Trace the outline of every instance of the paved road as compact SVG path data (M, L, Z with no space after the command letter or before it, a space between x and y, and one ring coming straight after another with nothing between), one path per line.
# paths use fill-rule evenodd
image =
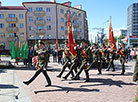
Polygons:
M18 99L14 98L14 100L29 100L27 101L21 101L24 102L31 102L29 101L36 102L133 102L134 97L136 92L136 84L132 81L133 67L135 63L134 61L130 62L126 64L126 73L124 76L120 75L121 72L120 67L121 69L120 63L117 61L115 62L117 71L115 72L110 71L108 72L103 69L103 75L97 75L97 71L96 69L90 70L90 82L85 83L84 80L85 77L84 72L81 75L81 80L75 81L70 80L70 78L66 81L65 81L61 78L57 78L56 76L60 71L62 67L63 66L56 63L49 63L48 68L49 69L48 73L52 81L53 86L51 87L45 87L46 83L47 84L43 75L42 73L33 83L32 83L28 86L23 85L22 80L27 80L34 74L35 70L32 68L21 68L9 70L10 69L1 70L1 74L0 85L3 83L3 79L8 86L10 84L6 82L14 79L14 83L9 83L12 84L14 88L12 88L16 93L12 96L16 96L20 91L20 96ZM13 102L13 98L11 101L4 100L6 101L1 101L6 96L0 96L0 102ZM5 80L6 78L11 72L11 75L15 75L16 78L12 77L11 77L7 80ZM6 90L5 92L9 91L9 93L11 89L2 89L2 90ZM9 94L4 93L7 95ZM5 74L6 76L3 75ZM1 86L0 89L1 90ZM1 91L0 92L1 95Z

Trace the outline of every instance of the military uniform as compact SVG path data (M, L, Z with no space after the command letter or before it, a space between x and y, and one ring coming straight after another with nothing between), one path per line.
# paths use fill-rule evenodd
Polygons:
M114 61L116 56L115 55L116 50L111 48L108 49L108 54L107 61L109 61L109 63L108 67L106 71L109 71L112 65L113 71L115 71L115 69L114 62L112 61Z
M93 68L95 65L97 69L98 67L98 71L99 73L97 74L102 74L101 71L101 69L99 65L100 59L101 59L99 53L99 49L95 48L94 47L91 51L92 57L92 63L89 65L88 70L91 68Z
M47 60L46 56L47 58L46 53L46 52L45 48L41 49L40 49L36 51L36 53L38 57L38 61L37 66L38 68L35 73L33 77L28 81L24 82L24 84L28 85L34 80L35 80L36 77L42 72L46 79L48 83L47 87L48 86L52 85L51 84L51 81L46 71L45 69L44 71L44 69L46 62L45 60Z
M58 76L56 77L61 77L63 73L67 67L70 69L71 63L71 54L68 47L67 46L64 50L65 58L64 57L65 61L65 62L63 66L62 70ZM74 75L73 72L71 72L73 78Z
M133 77L133 81L136 82L138 81L138 53L137 55L137 60L135 65Z
M79 76L83 70L84 69L86 77L86 82L89 82L89 78L88 67L89 61L91 61L91 53L90 48L89 46L86 50L86 47L84 47L81 49L81 53L82 63L80 67L80 69L74 78L71 79L76 80Z
M127 59L128 55L127 50L125 47L121 47L118 52L119 57L122 67L122 74L121 72L122 76L125 72L125 63Z

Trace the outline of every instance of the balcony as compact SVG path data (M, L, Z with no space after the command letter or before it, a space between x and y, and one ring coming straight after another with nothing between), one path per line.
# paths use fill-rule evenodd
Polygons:
M10 41L15 41L15 37L7 37L7 41L12 42Z
M73 17L74 20L78 20L79 18L76 16Z
M45 11L34 11L34 16L36 16L40 17L45 16Z
M7 23L17 23L18 22L18 18L16 17L12 18L8 17L6 19Z
M16 33L18 31L18 27L8 27L6 28L7 32L12 33Z
M34 32L37 34L42 35L40 34L45 34L46 32L46 30L44 29L38 29Z
M79 26L79 24L78 23L74 23L73 26L74 28L78 28Z
M42 26L46 24L46 21L44 20L38 21L36 20L34 21L35 25Z

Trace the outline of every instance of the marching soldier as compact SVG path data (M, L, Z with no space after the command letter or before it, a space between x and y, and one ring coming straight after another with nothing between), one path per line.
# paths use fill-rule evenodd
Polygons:
M51 86L51 81L46 71L45 69L44 71L45 63L46 65L45 60L47 60L46 55L46 51L44 47L45 46L43 42L39 42L40 44L39 43L40 47L39 45L39 50L36 51L38 58L38 62L37 66L38 68L35 73L34 75L30 80L22 82L27 85L28 85L34 80L35 80L36 77L42 72L46 79L48 83L48 85L46 85L46 87Z
M112 65L113 71L115 71L114 61L116 56L115 55L116 50L113 48L113 46L110 47L112 48L108 47L109 48L108 51L108 56L107 61L109 61L109 63L108 67L106 71L109 71Z
M59 75L57 77L61 78L61 77L64 72L67 66L70 70L71 62L71 54L68 47L68 42L67 41L65 42L66 48L64 50L65 58L65 62L63 66L63 68ZM73 78L74 75L73 72L71 72Z
M138 53L137 55L137 59L134 70L133 79L134 82L137 82L138 85Z
M91 64L89 65L88 70L91 68L93 68L95 65L97 69L98 67L98 71L99 73L97 74L102 74L101 71L101 69L99 65L100 60L99 51L96 44L94 42L93 44L93 49L91 50L92 56L92 60L93 60Z
M127 52L127 48L126 50L125 45L126 44L122 43L121 47L118 52L118 53L120 60L120 61L122 65L122 71L121 75L124 75L125 71L125 62L127 62L128 53Z
M70 71L63 77L66 81L69 76L73 71L74 70L76 74L77 72L77 68L80 67L81 63L81 59L80 55L81 51L79 44L77 41L75 41L76 45L74 48L76 51L77 55L75 56L72 55L72 60L71 58L72 63L70 69ZM79 77L75 78L79 80L80 78Z
M74 78L72 78L72 80L76 80L79 76L83 70L84 69L86 76L86 81L84 82L89 82L89 75L88 70L88 66L89 60L90 62L92 58L91 57L90 45L87 49L86 44L86 43L84 40L82 43L81 53L82 63L80 67L80 69Z
M100 68L105 67L107 67L107 62L106 64L107 56L107 50L105 46L105 44L100 45L103 46L99 49L101 57L100 61L101 59L100 64Z

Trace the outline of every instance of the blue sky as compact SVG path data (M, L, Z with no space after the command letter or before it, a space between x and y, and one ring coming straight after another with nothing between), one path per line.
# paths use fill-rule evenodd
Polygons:
M127 26L127 10L128 6L134 2L138 2L138 0L57 0L57 2L62 3L67 1L71 1L72 2L72 6L80 4L82 4L82 8L87 11L88 21L89 29L89 33L91 36L92 34L93 40L96 32L98 32L92 29L93 28L97 27L101 27L108 28L109 27L109 23L105 23L103 27L103 23L107 21L110 17L111 15L112 17L112 23L113 29L126 28ZM9 5L10 6L14 6L22 5L22 2L33 1L45 1L43 0L1 0L3 6ZM108 32L106 32L107 34L108 36ZM48 1L50 0L45 0Z

